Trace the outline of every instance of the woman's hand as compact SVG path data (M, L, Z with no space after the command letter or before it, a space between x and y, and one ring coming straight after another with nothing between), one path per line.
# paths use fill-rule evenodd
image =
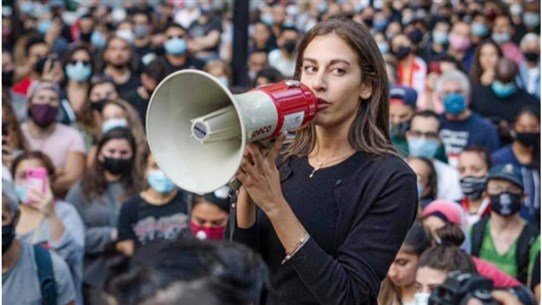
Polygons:
M482 85L487 85L491 84L494 79L494 74L495 74L493 69L488 69L483 72L480 78L480 81Z
M275 161L283 142L285 138L285 134L281 134L277 139L272 148L266 149L260 147L254 143L247 146L241 166L237 174L237 178L242 182L244 188L252 200L267 214L271 213L280 207L281 203L285 202L282 193L280 184L279 173L275 164Z
M47 182L45 189L45 192L35 188L30 189L29 197L30 205L35 208L39 210L46 219L52 216L56 215L55 208L55 202L53 194L51 188Z

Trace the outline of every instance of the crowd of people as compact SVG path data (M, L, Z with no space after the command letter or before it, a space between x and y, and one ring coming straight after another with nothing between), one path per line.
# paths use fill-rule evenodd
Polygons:
M196 304L256 304L275 283L269 281L275 271L249 249L234 242L210 243L196 240L228 240L233 233L230 225L231 190L226 186L211 194L192 194L176 187L158 166L148 146L145 132L147 104L158 84L170 73L186 68L207 71L235 93L295 77L299 43L304 34L321 21L349 18L369 29L384 60L389 84L389 134L392 145L417 176L418 215L381 285L378 304L427 304L430 294L454 270L487 276L500 291L493 296L505 304L531 304L540 298L540 0L459 0L455 1L401 0L262 0L250 2L250 23L246 71L232 71L234 1L206 0L134 1L49 1L20 0L2 8L2 247L3 304Z

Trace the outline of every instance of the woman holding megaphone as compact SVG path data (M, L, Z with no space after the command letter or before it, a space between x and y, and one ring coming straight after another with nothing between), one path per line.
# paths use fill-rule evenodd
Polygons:
M233 238L252 247L261 253L270 268L273 288L267 293L265 304L375 304L380 286L414 219L417 207L416 176L394 150L388 136L388 81L383 59L373 38L365 27L351 20L331 20L316 25L304 36L299 45L295 77L314 91L319 101L319 111L312 123L297 132L294 142L285 151L279 152L285 136L280 137L272 149L266 150L255 144L249 144L236 177L243 183L237 198L236 225Z

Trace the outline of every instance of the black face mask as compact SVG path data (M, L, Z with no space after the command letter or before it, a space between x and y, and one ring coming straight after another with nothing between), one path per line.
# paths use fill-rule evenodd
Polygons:
M7 225L3 225L2 228L2 249L4 255L6 252L11 246L15 237L15 230L12 223Z
M408 33L408 37L412 43L417 44L421 42L423 38L423 32L419 29L414 29L414 30Z
M504 192L499 194L490 196L490 204L491 210L502 216L510 216L515 214L520 211L522 203L521 199L521 195L518 195L507 192Z
M409 47L403 46L399 46L399 47L395 53L396 56L398 60L401 60L408 56L411 52L411 48Z
M154 91L155 90L149 90L148 88L144 87L144 88L147 93L149 97L149 100L152 95Z
M372 19L374 18L365 18L367 19L363 19L364 24L368 27L373 27L374 20Z
M295 50L296 46L296 41L294 40L287 40L284 44L283 49L289 54L293 54Z
M535 52L526 52L522 55L528 60L526 61L534 62L538 61L539 57L539 53Z
M404 122L393 124L390 125L390 136L395 137L401 137L405 136L406 132L410 129L410 122L408 121L406 122Z
M114 158L104 157L104 161L103 164L105 169L109 172L114 175L119 175L126 172L130 171L132 167L132 162L133 164L131 157L130 159Z
M92 31L88 33L82 33L81 31L79 38L80 36L80 40L84 42L90 42L92 33Z
M100 99L100 100L92 102L91 100L90 105L90 106L93 111L97 111L101 113L102 112L105 105L106 99Z
M481 178L469 176L461 179L460 184L462 191L468 199L472 200L476 200L480 198L484 191L486 187L487 179L486 177L481 177Z
M525 133L516 132L515 135L515 139L520 142L523 146L530 147L536 146L538 144L540 136L540 133L529 133L525 132Z
M13 84L13 80L14 72L13 70L11 71L2 71L2 86L8 88L10 88Z

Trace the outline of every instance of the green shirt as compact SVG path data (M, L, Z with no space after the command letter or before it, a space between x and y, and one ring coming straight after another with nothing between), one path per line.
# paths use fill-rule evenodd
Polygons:
M518 274L517 246L518 240L515 241L504 254L499 254L496 249L495 245L490 233L489 220L486 225L485 234L482 243L479 256L481 258L496 265L499 269L516 278ZM540 250L540 237L539 235L529 251L529 260L528 275L530 276L534 262L534 261Z

